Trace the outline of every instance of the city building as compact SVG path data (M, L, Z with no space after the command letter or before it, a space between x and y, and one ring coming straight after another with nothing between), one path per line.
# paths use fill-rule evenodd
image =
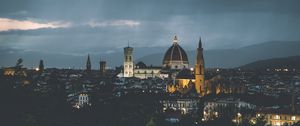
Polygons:
M100 75L103 76L105 75L106 69L106 61L100 61L99 65L100 63Z
M268 109L266 110L262 110L258 112L257 111L256 117L264 117L262 118L266 119L267 125L276 126L281 126L285 125L290 126L299 121L300 121L300 115L292 112L288 110L276 109ZM255 124L255 121L254 122Z
M221 116L225 116L230 113L227 112L231 112L235 115L237 114L242 115L238 112L243 109L253 110L257 107L256 106L246 102L242 101L239 100L241 99L227 98L225 99L216 99L212 101L208 101L204 103L203 114L203 119L201 120L205 121L212 120Z
M161 67L155 66L148 66L144 63L141 61L137 63L134 68L134 77L140 78L141 79L152 78L156 77L161 78L166 78L168 75L161 74Z
M181 114L189 114L198 112L200 110L199 105L199 101L198 99L190 98L186 98L182 99L174 99L162 100L161 102L163 106L163 110L164 112L169 109L176 111L180 111Z
M12 67L10 67L4 68L3 75L7 76L11 76L26 77L27 75L27 71L26 73L27 69L22 67L24 66L22 65L21 65L23 61L20 57L17 61L16 65Z
M242 83L234 80L234 79L229 78L216 74L212 76L208 75L206 77L205 72L205 71L202 42L200 37L198 44L196 60L195 68L188 69L187 70L186 65L188 66L188 60L187 56L185 52L178 44L177 37L175 36L173 44L171 47L171 52L170 49L166 52L163 65L167 67L170 66L175 66L173 67L168 67L170 68L168 72L171 76L169 77L174 81L170 81L170 82L167 86L167 92L172 93L176 92L177 91L183 94L187 92L190 88L190 86L195 85L197 92L200 96L203 96L208 94L231 93L244 93L245 91L244 84L240 84ZM176 57L181 57L178 59L182 59L184 60L179 63L183 63L178 65L179 61L174 62L171 60L172 58L165 58L168 57L172 57L176 60ZM181 67L177 67L180 66L181 65Z
M76 103L74 107L79 108L89 105L90 107L91 104L89 99L89 95L85 93L80 93L78 96L78 103Z

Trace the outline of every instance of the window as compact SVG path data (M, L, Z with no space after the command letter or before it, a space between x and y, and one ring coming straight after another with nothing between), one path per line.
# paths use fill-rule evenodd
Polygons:
M292 115L291 120L295 121L297 119L295 118L297 117L293 116Z
M275 115L274 119L280 119L280 116L279 115Z

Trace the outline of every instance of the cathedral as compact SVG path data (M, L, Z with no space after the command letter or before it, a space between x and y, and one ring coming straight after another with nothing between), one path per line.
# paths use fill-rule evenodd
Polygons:
M165 54L163 61L163 67L166 68L161 71L168 69L169 73L169 77L172 81L167 85L167 92L171 93L175 93L186 94L192 91L196 91L199 96L203 96L208 94L231 93L243 93L245 89L243 85L238 85L241 83L232 83L231 81L220 75L218 75L211 77L205 75L205 64L203 54L203 48L201 38L199 39L198 46L196 52L196 61L195 66L189 69L189 63L187 55L183 48L179 44L177 36L175 36L173 40L173 45L169 48Z
M189 63L187 55L185 51L181 47L178 43L178 39L176 35L173 41L173 45L169 48L165 54L163 62L163 66L170 69L170 71L175 70L179 71L177 72L173 72L171 78L172 76L174 81L172 83L167 86L167 91L171 93L173 93L177 91L183 94L187 93L191 88L195 88L197 93L198 94L202 96L206 94L208 89L207 89L205 85L204 68L204 63L203 50L202 46L201 37L198 44L196 62L195 67L191 69L187 69L189 68Z
M188 60L188 56L183 48L179 45L179 41L177 36L175 34L171 47L169 47L165 53L164 58L163 56L162 66L148 66L142 62L134 64L133 55L133 48L128 46L124 48L124 62L123 77L127 78L130 77L134 77L142 79L158 77L158 78L167 79L169 83L166 86L166 91L169 93L177 93L184 94L191 93L191 91L195 91L199 96L202 96L213 93L215 94L222 93L241 93L243 89L241 85L231 84L231 82L226 80L226 78L219 75L212 77L208 78L205 74L205 64L203 54L203 48L201 38L199 40L196 53L196 61L195 66L191 68Z

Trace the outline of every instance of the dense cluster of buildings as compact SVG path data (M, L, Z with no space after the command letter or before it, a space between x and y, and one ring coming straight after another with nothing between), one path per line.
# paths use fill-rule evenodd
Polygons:
M265 117L268 124L275 125L282 125L286 123L291 125L300 120L299 114L300 102L300 79L299 72L295 70L268 70L258 71L235 69L206 69L203 54L203 50L201 38L198 43L197 50L196 63L191 66L188 56L183 48L179 44L178 36L174 36L173 43L166 51L161 66L149 66L142 62L134 63L134 48L129 46L124 48L124 62L122 67L114 70L108 69L105 61L99 61L100 66L98 70L92 70L90 58L88 54L85 70L59 69L44 68L44 62L41 60L38 68L31 70L21 67L22 59L19 59L14 67L3 68L3 75L15 79L15 87L22 85L32 85L34 91L42 95L46 95L54 90L59 90L65 94L66 101L76 108L80 108L93 105L92 101L96 97L102 99L97 101L114 98L119 98L128 94L154 94L164 96L158 101L162 106L162 112L175 116L168 116L168 120L179 120L178 115L197 114L202 115L201 121L208 121L213 120L226 114L226 108L231 107L230 111L234 113L233 122L240 123L241 118L245 116L242 110L253 111L256 113L256 117ZM235 98L211 99L203 102L201 99L207 96L214 96L221 94L232 94L236 95L247 94L259 94L277 97L282 94L287 94L293 96L292 108L287 111L281 111L277 108L268 108L255 105ZM256 119L251 119L254 123Z
M163 79L167 79L170 81L167 85L167 92L172 93L179 92L182 94L184 94L190 90L193 84L196 90L200 97L208 94L231 93L244 93L244 85L240 83L235 85L233 81L227 81L227 78L222 77L221 75L215 76L205 76L205 69L202 44L201 37L198 44L196 62L194 67L190 67L187 55L183 48L179 45L179 41L177 37L178 36L174 36L173 43L171 47L166 51L162 62L162 66L148 66L142 62L134 64L133 55L133 48L128 46L124 48L124 66L123 73L120 73L119 77L131 78L133 77L141 79L150 78L155 78L155 77Z

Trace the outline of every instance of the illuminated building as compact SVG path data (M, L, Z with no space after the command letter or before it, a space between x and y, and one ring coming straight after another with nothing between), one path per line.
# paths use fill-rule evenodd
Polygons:
M207 77L209 76L205 76L205 69L203 53L203 49L201 39L200 39L198 44L196 60L195 68L194 68L190 70L183 67L182 69L175 69L178 71L171 70L171 76L173 80L173 82L169 83L167 86L167 92L172 93L178 91L183 94L189 90L192 85L195 85L196 90L199 95L202 96L213 93L213 94L228 93L244 93L246 89L244 85L239 82L234 81L224 77L220 75L213 76ZM184 58L182 58L187 60L187 56L185 54L184 50L179 51L177 51L181 53L169 53L170 48L165 55L168 55L164 57L169 57L168 53L169 54L173 57L182 57L177 55L179 55L183 54ZM174 48L173 46L177 44L176 43L171 47ZM174 40L177 40L176 36ZM169 61L167 61L171 63L173 62Z
M124 77L133 77L134 72L133 74L133 72L134 66L132 52L133 54L133 48L128 46L129 47L125 47L124 50Z
M122 77L135 77L140 79L153 78L157 77L158 78L167 78L168 76L168 74L165 74L161 73L161 68L163 67L153 66L148 66L142 62L138 62L135 66L133 60L133 58L132 53L133 55L133 48L128 46L124 48L124 71L122 76L121 73L117 76Z
M27 75L26 70L27 70L26 68L22 68L23 65L21 65L23 61L20 57L17 61L16 65L13 67L4 68L4 73L2 73L6 76L13 76L26 77Z
M89 104L89 98L87 94L80 94L79 97L79 105L82 106L88 104Z
M256 115L256 117L260 117L261 116L265 118L267 122L267 125L277 126L281 126L286 125L290 126L299 121L300 121L300 115L298 114L292 113L286 110L282 111L274 110L263 110L265 111L258 112Z
M193 87L195 80L194 76L191 70L187 69L184 69L180 71L176 76L174 80L171 84L167 85L167 91L171 93L174 93L176 91L180 92L181 94L185 94Z
M203 121L214 120L212 119L217 118L221 116L227 116L225 115L229 113L223 113L228 109L234 109L231 111L238 111L242 109L254 110L256 107L256 106L243 101L241 101L238 99L229 98L227 99L218 99L213 101L209 101L204 103L203 116ZM239 113L235 113L240 116L242 115Z
M198 113L196 112L200 109L199 106L199 100L197 99L187 98L185 99L180 99L162 100L161 102L163 106L163 111L165 111L169 109L177 111L180 111L181 114Z
M198 44L197 53L195 69L195 83L196 89L199 95L200 93L202 97L204 95L209 92L206 91L205 83L204 68L203 48L202 47L201 37Z
M80 93L78 96L78 103L77 103L72 107L78 108L78 109L85 106L89 105L90 106L91 105L89 97L89 95L85 93Z
M172 46L167 50L164 56L163 61L163 67L169 68L172 69L180 70L184 68L188 68L189 64L187 55L183 48L178 44L178 40L176 35L175 35Z
M134 77L142 79L151 78L156 78L154 77L161 78L165 78L168 76L164 74L161 74L161 67L153 66L148 66L142 62L139 62L135 65L134 70Z

